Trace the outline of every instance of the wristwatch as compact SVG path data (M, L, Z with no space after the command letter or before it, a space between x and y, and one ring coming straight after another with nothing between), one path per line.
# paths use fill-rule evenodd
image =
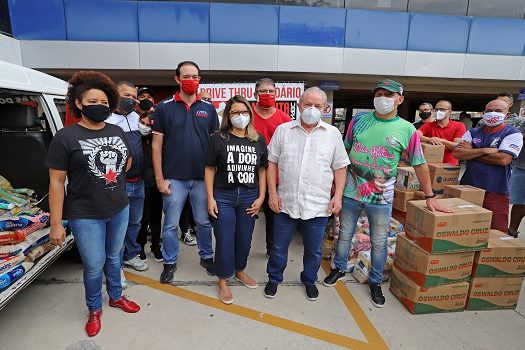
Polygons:
M433 194L429 196L425 196L425 199L429 199L437 197L435 196L437 195Z

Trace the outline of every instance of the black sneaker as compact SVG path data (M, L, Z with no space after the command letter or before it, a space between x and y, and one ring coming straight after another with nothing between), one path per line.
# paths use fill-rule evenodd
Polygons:
M319 295L319 292L315 284L308 284L310 285L305 285L305 287L307 298L308 300L313 301L317 300Z
M518 231L514 231L509 228L508 231L508 235L514 237L514 238L518 238L520 232Z
M173 281L174 277L174 273L176 272L177 268L177 264L164 264L164 268L162 273L160 277L160 282L163 283L170 283Z
M200 263L200 265L206 269L207 274L211 276L215 276L215 265L213 259L214 258L204 259L201 258Z
M277 292L278 284L272 282L268 282L265 287L264 292L265 297L270 298L275 298L275 296Z
M380 308L384 307L385 301L380 284L370 284L370 288L372 304L377 307Z
M327 287L331 287L335 285L338 281L344 279L345 273L346 272L342 272L337 269L332 269L330 273L323 281L323 285Z
M140 260L145 261L147 261L146 252L145 254L144 248L142 248L139 254L139 256Z
M156 262L163 262L163 256L160 247L151 247L151 254Z

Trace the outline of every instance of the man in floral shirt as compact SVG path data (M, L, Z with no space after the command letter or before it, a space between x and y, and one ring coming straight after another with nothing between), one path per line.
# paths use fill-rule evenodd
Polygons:
M344 278L352 239L362 209L367 214L370 225L370 233L372 245L371 259L372 265L369 277L372 304L377 307L383 307L385 302L381 289L381 283L383 279L383 269L387 256L387 228L390 222L397 167L401 154L406 151L409 162L413 166L430 210L450 211L442 207L434 200L428 168L423 155L419 137L414 126L397 115L397 108L403 101L403 85L393 80L387 79L379 82L374 91L374 112L359 114L353 117L347 132L345 143L351 163L348 167L347 182L344 190L340 232L334 262L336 267L322 283L326 286L333 286L339 280Z

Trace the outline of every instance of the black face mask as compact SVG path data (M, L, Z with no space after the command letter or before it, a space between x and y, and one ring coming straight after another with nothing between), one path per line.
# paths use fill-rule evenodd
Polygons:
M81 111L84 116L90 120L95 123L99 123L105 121L110 115L110 110L108 106L100 104L96 104L94 105L82 105L82 109Z
M139 108L143 111L149 111L152 106L153 106L153 102L150 100L146 98L147 99L140 100L139 104Z
M120 111L127 115L133 111L135 107L135 100L131 99L133 98L120 97L119 106Z
M428 119L431 115L433 113L429 112L419 112L419 117L423 120L424 120Z

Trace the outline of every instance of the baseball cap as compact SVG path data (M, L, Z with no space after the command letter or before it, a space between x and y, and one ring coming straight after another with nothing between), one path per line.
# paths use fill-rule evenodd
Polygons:
M375 87L373 91L374 91L380 88L389 91L403 95L403 85L400 83L394 80L389 79L385 79L378 82L377 86Z
M137 91L137 95L139 95L144 92L148 92L152 97L154 95L154 91L151 89L147 87L140 87Z

